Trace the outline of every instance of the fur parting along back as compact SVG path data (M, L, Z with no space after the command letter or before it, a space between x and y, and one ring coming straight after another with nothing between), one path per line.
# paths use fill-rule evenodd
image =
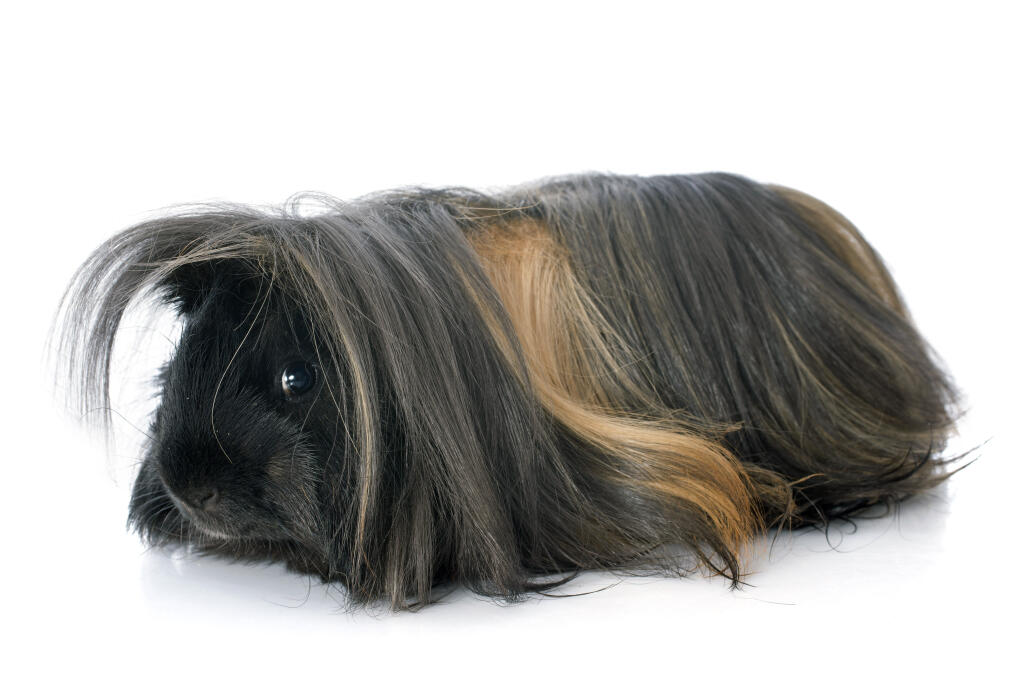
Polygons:
M331 202L316 216L229 207L151 221L112 238L81 270L68 297L65 343L87 407L106 404L110 347L128 299L161 287L182 266L232 263L302 311L330 372L332 403L343 446L322 470L332 488L326 509L327 578L343 580L356 600L385 598L397 608L431 601L438 583L459 582L480 593L509 598L550 587L580 569L692 569L677 549L684 546L694 562L739 581L744 547L765 527L816 524L913 495L940 483L951 471L941 452L952 430L956 393L913 324L883 261L848 221L830 207L802 193L728 174L646 177L591 175L557 178L491 195L465 190L413 190L381 194L351 203Z

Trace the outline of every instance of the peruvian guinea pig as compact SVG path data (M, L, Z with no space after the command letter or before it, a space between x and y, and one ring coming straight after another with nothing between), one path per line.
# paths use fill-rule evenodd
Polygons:
M350 202L322 200L316 213L218 206L144 222L110 238L79 269L64 301L59 345L83 410L108 409L111 350L126 306L140 296L155 297L179 313L184 326L174 353L159 374L160 398L130 504L130 524L147 540L241 560L283 560L291 569L343 584L354 602L385 601L395 608L419 607L458 585L505 600L553 588L581 570L655 571L678 575L702 568L740 582L749 544L768 528L819 525L928 490L954 471L943 451L956 415L956 390L913 324L882 259L842 215L803 192L718 173L651 177L588 175L557 178L489 194L464 189L395 191Z

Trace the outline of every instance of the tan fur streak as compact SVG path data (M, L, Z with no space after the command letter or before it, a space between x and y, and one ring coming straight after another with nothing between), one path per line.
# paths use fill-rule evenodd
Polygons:
M527 378L546 410L577 437L608 457L607 475L666 502L670 510L682 507L703 517L732 553L738 555L760 525L751 493L751 481L739 462L715 440L687 428L635 383L618 375L624 364L639 358L603 317L598 305L574 275L568 255L540 223L521 219L494 223L475 230L470 239L509 318L528 370ZM519 361L492 311L483 307L483 313L511 363ZM634 400L643 400L654 414L639 417L615 407L624 391Z
M768 187L784 199L806 223L812 226L842 263L873 290L888 304L903 316L907 316L907 311L899 295L894 281L880 258L849 220L827 204L803 192L783 186L769 185Z

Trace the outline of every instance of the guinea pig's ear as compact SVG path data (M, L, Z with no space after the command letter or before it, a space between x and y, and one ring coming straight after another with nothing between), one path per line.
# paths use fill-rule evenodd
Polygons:
M230 259L217 259L190 263L174 268L159 284L166 301L184 315L193 314L213 292L226 294L234 301L247 306L255 302L260 293L261 283L261 275L241 261Z

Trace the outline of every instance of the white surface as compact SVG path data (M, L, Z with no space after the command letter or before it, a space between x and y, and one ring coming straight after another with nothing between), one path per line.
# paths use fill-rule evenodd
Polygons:
M563 671L1006 672L1018 667L1019 542L1020 290L1020 23L1011 4L848 4L843 12L818 4L687 9L679 3L563 6L473 3L456 10L426 2L412 7L295 3L167 6L33 3L0 20L4 96L0 168L4 198L3 351L5 355L2 580L4 672L94 667L102 672L210 671L227 667L248 672ZM344 197L409 183L491 186L581 169L644 173L728 170L797 187L830 202L856 222L889 262L918 322L963 387L972 410L953 452L985 443L978 461L936 494L906 505L899 518L860 522L858 531L802 532L761 548L746 589L732 593L719 580L628 579L595 594L502 607L461 594L418 614L344 613L335 592L273 567L248 567L148 552L123 529L129 484L124 478L140 436L122 422L112 456L59 414L41 363L48 322L72 269L106 236L169 204L217 199L275 203L300 190L321 190ZM617 582L591 573L565 590L580 593Z

